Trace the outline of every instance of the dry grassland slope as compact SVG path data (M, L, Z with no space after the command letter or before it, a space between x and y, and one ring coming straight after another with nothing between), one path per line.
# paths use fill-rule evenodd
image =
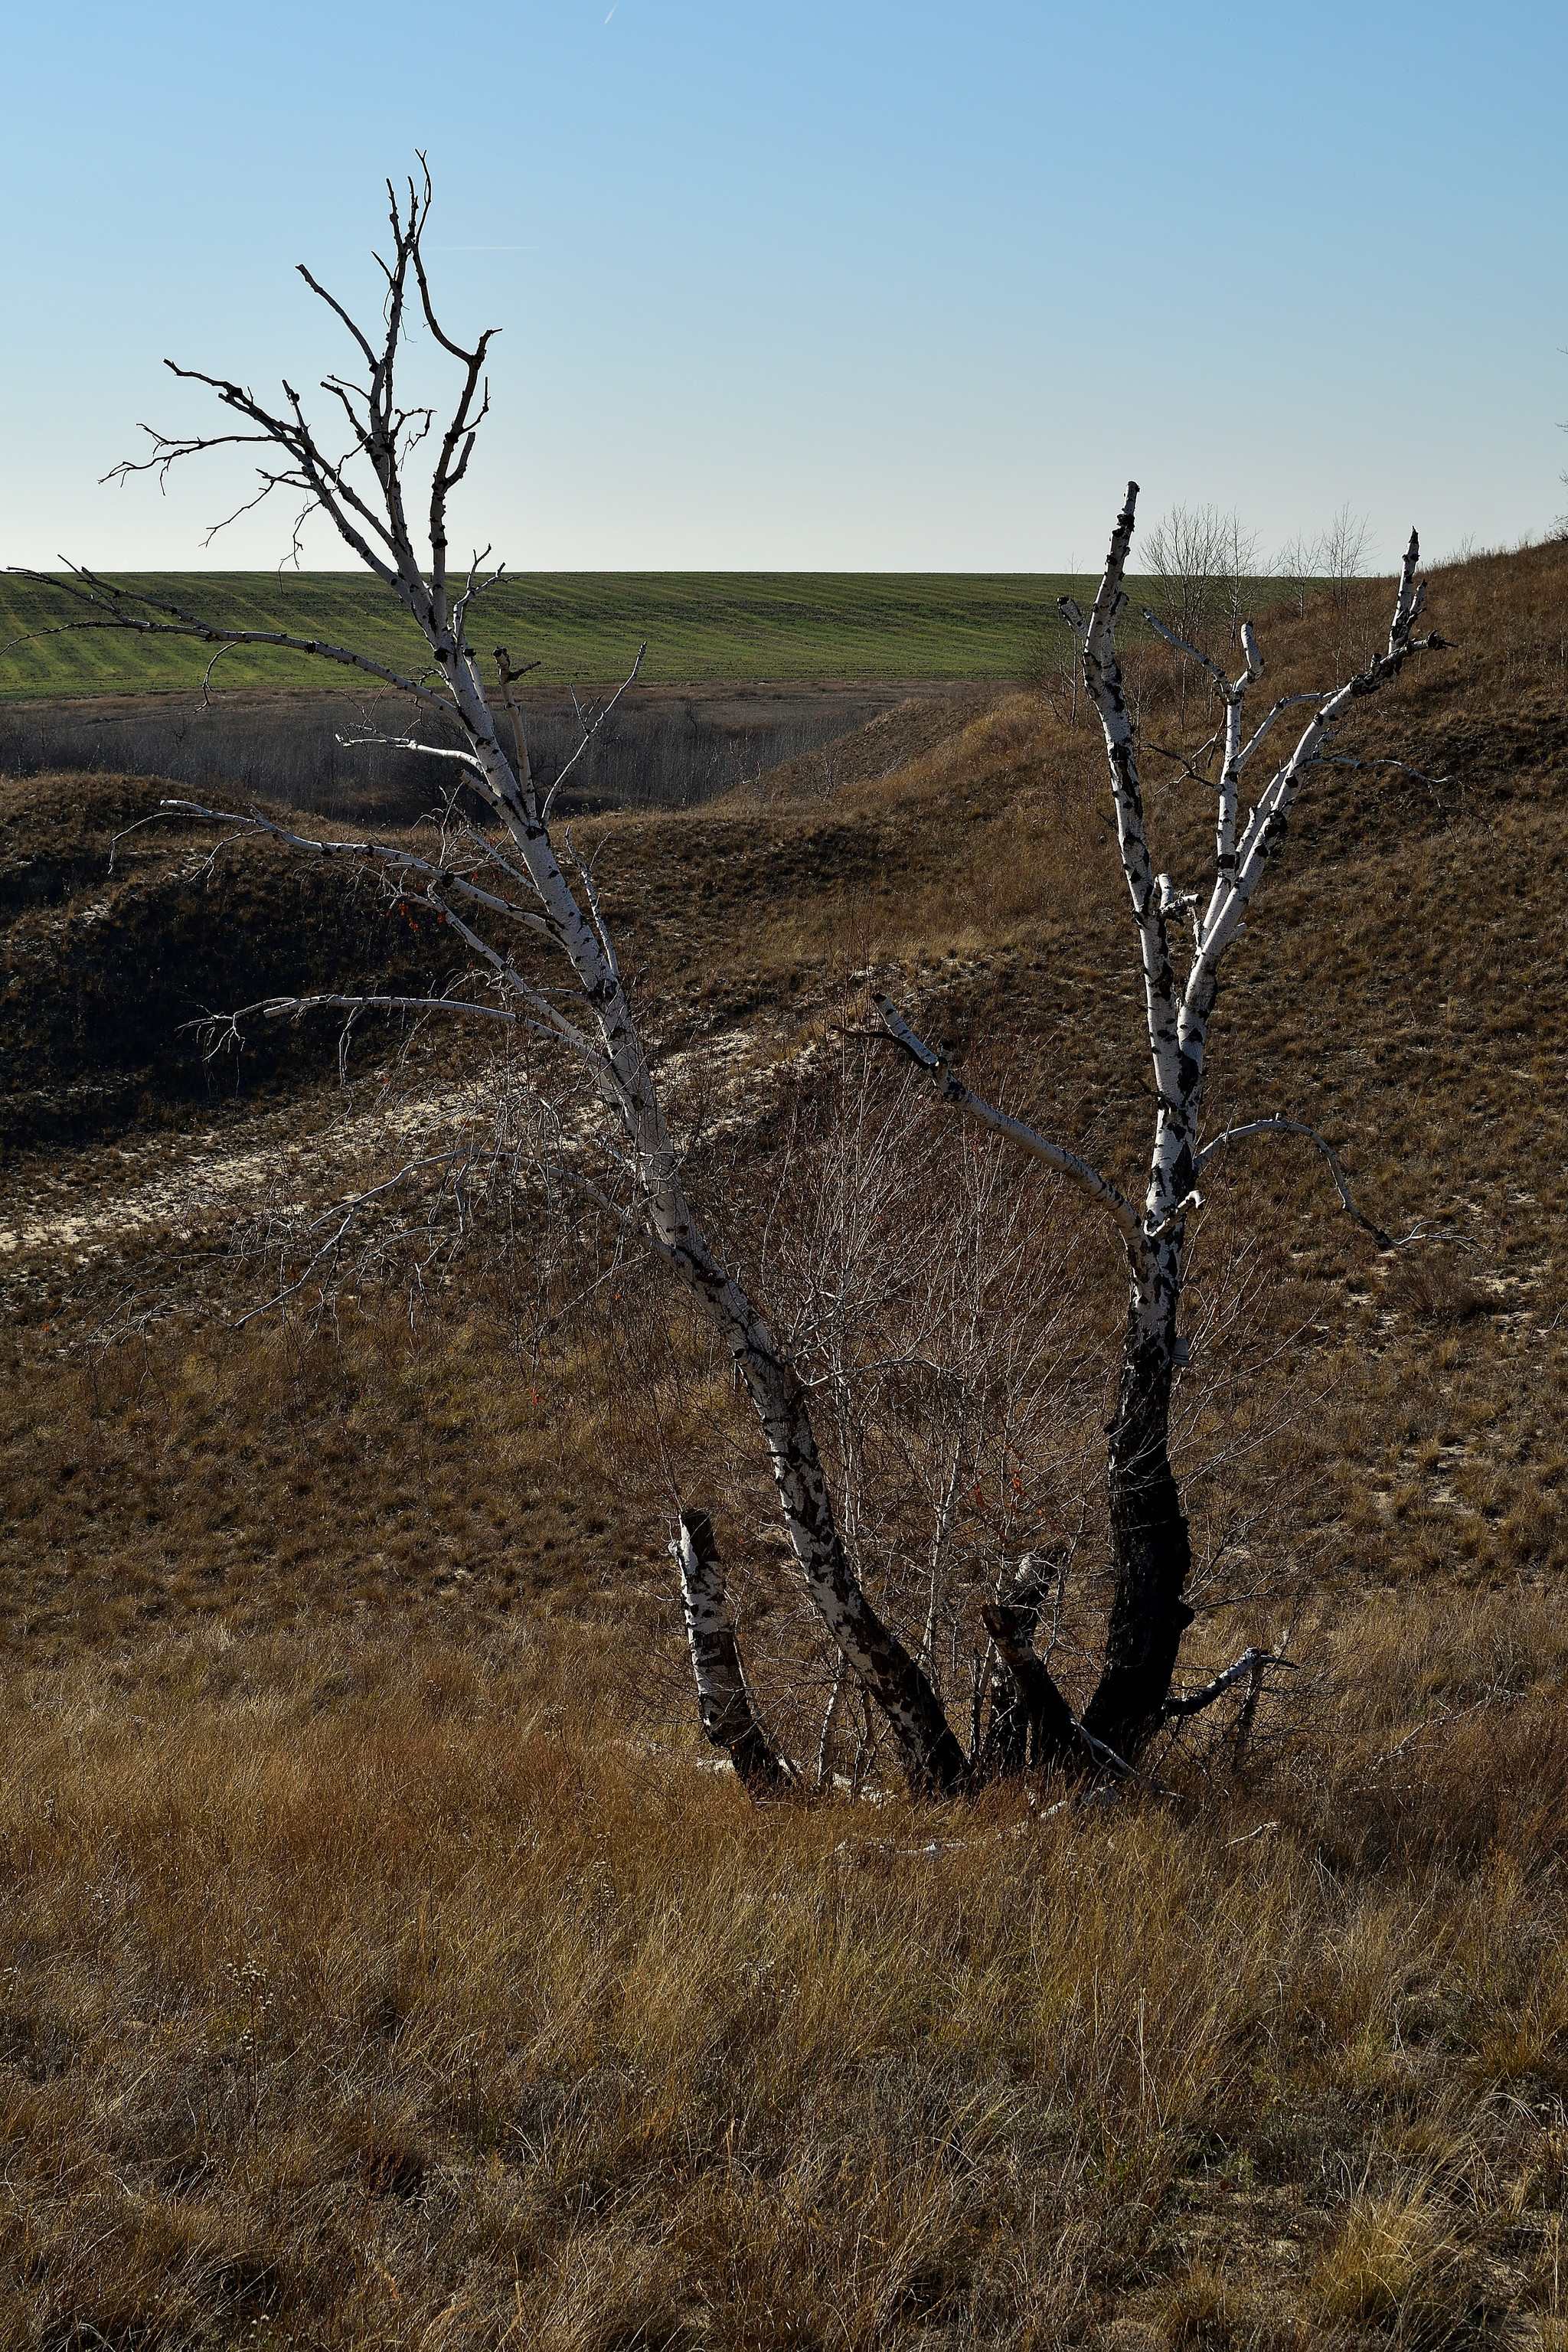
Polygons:
M1240 1773L1212 1746L1166 1759L1172 1796L1046 1813L1051 1791L916 1813L902 1801L758 1813L697 1758L663 1552L670 1495L634 1404L656 1392L678 1471L706 1482L760 1627L769 1620L766 1485L727 1392L638 1274L533 1345L521 1282L497 1266L426 1301L359 1297L334 1333L169 1313L89 1347L113 1301L235 1280L223 1242L280 1164L295 1189L340 1183L364 1130L337 1130L332 1041L300 1034L216 1076L174 1021L289 979L440 971L440 948L343 884L247 849L205 874L205 844L143 832L109 877L107 838L147 804L146 787L52 777L3 787L7 1159L0 1182L6 1707L0 1812L1 2341L24 2346L539 2346L546 2352L761 2347L1568 2346L1568 1964L1562 1877L1568 1760L1564 907L1568 907L1568 549L1556 545L1438 574L1430 610L1459 652L1414 671L1354 745L1446 781L1364 767L1314 784L1234 964L1217 1029L1210 1118L1285 1109L1329 1130L1380 1223L1440 1217L1454 1239L1390 1261L1338 1215L1327 1181L1271 1143L1231 1171L1200 1246L1250 1271L1242 1390L1214 1379L1193 1503L1205 1559L1242 1534L1247 1572L1215 1588L1191 1636L1197 1664L1291 1624L1300 1670ZM1127 1176L1151 1114L1097 742L1034 694L958 710L935 740L878 720L827 778L801 772L696 815L597 819L609 904L663 1049L697 1073L716 1055L746 1116L697 1147L699 1190L764 1191L782 1099L811 1100L872 975L1017 1105ZM1166 663L1146 647L1131 657L1163 862L1193 869L1207 801L1152 750L1182 723ZM1268 632L1271 684L1321 673L1344 622L1329 606ZM1115 1255L1073 1225L1089 1343L1114 1337ZM413 1075L433 1097L464 1073L431 1056Z

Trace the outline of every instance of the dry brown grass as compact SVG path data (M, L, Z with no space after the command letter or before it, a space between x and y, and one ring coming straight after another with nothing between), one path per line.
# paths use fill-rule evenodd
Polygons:
M1567 1759L1558 1711L1526 1696L1555 1759L1531 1806L1509 1783L1529 1751L1440 1750L1422 1759L1418 1860L1396 1794L1352 1722L1331 1790L1289 1773L1199 1810L1126 1807L1033 1819L1016 1797L963 1813L750 1811L734 1786L629 1737L560 1632L526 1625L490 1644L193 1635L124 1663L29 1680L14 1692L0 1809L7 1898L4 1933L8 2341L763 2346L1088 2342L1118 2312L1159 2342L1480 2341L1503 2311L1561 2316L1556 2260L1568 2015L1556 1872ZM1353 1783L1391 1857L1379 1871L1329 1861ZM1344 1704L1377 1717L1387 1646Z
M194 1150L175 1071L144 1126L11 1161L0 1225L51 1202L85 1224L12 1255L0 1433L7 1705L1 1805L7 2344L676 2347L1568 2344L1568 1990L1560 1874L1568 1795L1563 1073L1564 549L1545 549L1438 576L1433 617L1464 649L1402 686L1366 741L1451 779L1440 798L1389 772L1313 793L1238 957L1218 1026L1213 1112L1289 1110L1327 1127L1383 1223L1442 1214L1458 1238L1390 1266L1331 1213L1326 1185L1271 1145L1240 1164L1204 1243L1214 1284L1248 1226L1266 1241L1261 1368L1215 1413L1295 1421L1200 1489L1205 1529L1243 1527L1257 1586L1194 1628L1194 1655L1215 1658L1293 1613L1300 1672L1239 1782L1213 1754L1169 1759L1176 1799L1041 1817L1015 1796L953 1816L887 1805L757 1814L700 1761L688 1708L648 1703L647 1663L678 1654L661 1549L671 1479L741 1454L732 1402L679 1332L660 1394L673 1468L626 1425L625 1338L640 1290L529 1353L500 1284L446 1292L416 1325L382 1300L328 1336L174 1323L96 1358L79 1344L120 1275L98 1219L154 1162L175 1186ZM1001 699L889 778L671 819L611 818L612 902L659 1032L676 1045L743 1029L756 1064L801 1054L872 969L958 1049L1014 1041L988 1067L1008 1097L1125 1172L1149 1118L1119 882L1100 822L1096 744L1028 695ZM335 951L331 908L296 908L269 933L270 866L252 856L216 914L152 851L106 919L100 877L65 871L10 937L13 1006L102 1001L94 942L111 919L124 956L178 899L191 985L219 1000L237 909L254 964ZM200 1115L217 1151L303 1137L321 1108L308 1088ZM1152 815L1179 871L1206 814L1192 786L1151 791ZM1269 628L1271 684L1321 658L1332 614ZM766 1506L755 1464L726 1490L732 1557ZM85 1048L58 1024L48 1083L75 1084ZM1152 656L1141 684L1151 737L1166 691ZM771 1148L763 1080L749 1144Z
M489 1623L523 1606L581 1613L628 1581L641 1583L657 1544L605 1495L590 1496L576 1410L560 1378L522 1364L488 1318L412 1331L395 1311L311 1341L269 1329L238 1338L204 1328L41 1362L13 1352L0 1440L13 1540L0 1633L13 1656L56 1659L188 1621L212 1620L243 1634L301 1618L379 1622L458 1611Z

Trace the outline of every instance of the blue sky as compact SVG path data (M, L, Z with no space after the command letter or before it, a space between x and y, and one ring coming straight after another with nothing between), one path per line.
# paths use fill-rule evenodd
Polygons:
M254 517L203 550L203 527L244 493L232 462L170 486L97 487L143 419L188 430L205 413L159 366L165 354L274 389L282 372L310 384L342 355L291 266L302 258L352 305L374 310L381 180L426 147L437 184L430 259L454 327L497 324L493 417L458 529L494 543L513 568L1053 569L1095 562L1125 479L1136 473L1151 517L1177 501L1236 507L1270 548L1350 504L1388 559L1414 518L1430 551L1541 533L1567 505L1568 412L1568 8L1556 5L1237 6L967 0L967 5L598 0L461 6L98 5L14 13L5 41L11 210L2 272L9 353L0 379L0 551L7 562L262 567L285 552L284 518ZM347 560L318 537L311 561Z

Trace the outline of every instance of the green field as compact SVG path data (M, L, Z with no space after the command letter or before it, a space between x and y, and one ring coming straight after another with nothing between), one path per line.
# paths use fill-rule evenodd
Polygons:
M1094 583L1054 574L581 573L521 575L489 593L477 613L472 642L540 662L539 683L607 679L624 671L643 638L648 647L643 676L651 682L778 679L1007 679L1026 677L1063 639L1054 604L1064 590L1084 596ZM198 684L209 653L194 644L99 629L47 635L79 611L61 590L0 574L0 698L178 690ZM215 573L114 576L121 583L169 598L224 625L281 629L347 645L398 668L418 662L422 641L384 589L354 573ZM218 676L226 688L336 684L319 660L239 647L225 656ZM1271 582L1260 584L1259 604L1285 593Z

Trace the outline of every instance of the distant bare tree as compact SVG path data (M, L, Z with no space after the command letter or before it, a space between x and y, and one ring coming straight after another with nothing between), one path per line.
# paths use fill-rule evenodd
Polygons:
M1333 1146L1306 1123L1278 1116L1246 1122L1205 1138L1202 1130L1205 1046L1224 966L1305 782L1327 767L1354 766L1333 750L1337 731L1362 701L1393 681L1413 656L1443 648L1440 635L1415 634L1426 591L1415 579L1419 541L1413 530L1403 563L1385 647L1334 688L1279 698L1249 734L1244 713L1264 663L1250 621L1239 625L1241 665L1233 675L1148 609L1147 624L1205 675L1223 708L1213 871L1205 895L1182 889L1169 873L1156 872L1147 842L1138 746L1117 658L1114 624L1129 600L1122 586L1133 534L1137 485L1130 483L1091 613L1062 600L1105 740L1121 862L1135 932L1156 1104L1151 1159L1141 1206L1095 1167L973 1092L944 1058L919 1038L888 999L879 1008L889 1034L925 1072L944 1102L1077 1183L1111 1222L1127 1252L1131 1286L1116 1409L1109 1429L1108 1486L1115 1585L1099 1684L1078 1723L1026 1641L1028 1607L995 1635L1028 1708L1064 1764L1088 1752L1133 1765L1161 1726L1200 1711L1241 1683L1255 1685L1269 1662L1251 1651L1197 1692L1172 1694L1180 1642L1194 1613L1184 1595L1191 1567L1189 1531L1169 1452L1173 1379L1187 1352L1180 1326L1188 1218L1200 1202L1199 1181L1227 1150L1254 1136L1300 1136L1322 1154L1346 1210L1383 1250L1400 1246L1356 1206ZM1244 814L1242 794L1254 759L1286 711L1306 709L1307 725ZM1343 562L1363 543L1347 528L1340 543ZM1184 977L1177 978L1178 944L1190 934Z
M1342 507L1323 530L1312 538L1299 532L1281 551L1274 566L1275 574L1289 590L1300 617L1304 617L1308 596L1315 590L1329 592L1336 626L1335 659L1342 663L1350 636L1356 586L1366 576L1372 544L1369 519L1356 515L1348 504Z
M1353 581L1364 576L1371 548L1370 519L1355 515L1347 503L1337 511L1318 543L1323 575L1334 590L1342 594Z
M1281 551L1274 565L1275 575L1289 591L1299 618L1304 617L1308 595L1321 583L1323 574L1322 539L1298 532Z
M1258 565L1258 541L1234 509L1225 513L1211 505L1191 509L1178 505L1171 509L1151 533L1144 551L1149 576L1153 583L1152 604L1162 622L1184 642L1208 651L1215 644L1234 643ZM1177 670L1179 704L1184 722L1186 669ZM1212 682L1204 680L1212 698Z
M1351 657L1355 627L1356 586L1366 575L1372 543L1369 519L1355 515L1347 503L1337 511L1319 542L1321 572L1329 589L1335 620L1334 660L1342 666Z

